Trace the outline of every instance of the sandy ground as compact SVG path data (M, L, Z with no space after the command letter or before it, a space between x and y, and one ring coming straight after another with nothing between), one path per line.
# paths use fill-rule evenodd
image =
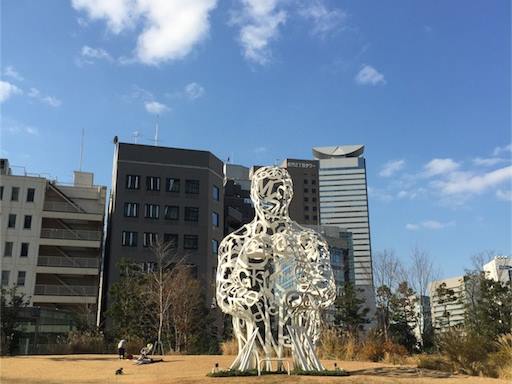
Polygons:
M233 359L233 356L165 356L163 362L150 365L137 366L127 360L119 360L113 355L67 355L63 356L49 356L9 357L0 359L0 384L82 384L91 383L119 384L126 383L130 384L211 383L259 383L263 384L278 383L368 383L372 384L383 383L431 383L454 384L472 383L487 384L506 384L504 380L474 377L459 375L452 376L436 371L420 370L410 366L395 366L387 364L364 362L338 362L338 366L343 367L352 374L348 377L314 377L275 375L266 375L261 377L211 378L205 376L217 361L221 368L227 368ZM116 376L113 372L122 366L126 374ZM332 370L334 361L325 360L323 365Z

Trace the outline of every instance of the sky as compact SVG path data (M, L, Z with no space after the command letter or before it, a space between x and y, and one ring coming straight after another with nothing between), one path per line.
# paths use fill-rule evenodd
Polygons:
M427 251L443 277L459 275L471 266L471 255L489 249L505 255L512 255L511 48L510 1L433 0L429 1L225 0L98 0L46 1L3 0L1 6L0 156L8 158L15 172L40 173L68 183L80 165L81 136L84 131L82 169L95 173L95 183L111 186L113 136L125 142L154 144L155 126L159 124L159 145L209 150L221 159L244 165L273 164L287 158L312 158L312 146L364 144L367 163L371 233L373 253L391 248L405 264L413 246Z

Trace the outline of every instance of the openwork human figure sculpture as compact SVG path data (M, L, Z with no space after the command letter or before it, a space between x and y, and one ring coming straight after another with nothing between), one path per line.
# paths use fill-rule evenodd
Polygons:
M324 369L314 351L320 334L321 311L331 305L335 298L335 286L327 243L319 234L292 221L289 216L288 208L293 196L293 187L291 178L286 170L278 167L262 167L252 175L251 196L255 210L255 217L253 221L224 238L219 247L216 294L218 304L222 311L232 316L234 334L238 341L239 353L230 368L243 371L259 367L260 357L265 359L267 370L271 367L269 358L282 359L286 348L290 348L296 368L309 371Z

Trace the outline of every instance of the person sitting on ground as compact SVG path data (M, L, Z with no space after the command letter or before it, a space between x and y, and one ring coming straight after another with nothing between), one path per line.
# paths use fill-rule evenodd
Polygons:
M128 342L124 339L121 339L118 344L118 351L119 359L124 359L125 357L126 343Z

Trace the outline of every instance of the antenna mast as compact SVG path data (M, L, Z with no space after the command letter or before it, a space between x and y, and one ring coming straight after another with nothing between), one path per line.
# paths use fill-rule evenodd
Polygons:
M80 157L79 170L82 171L83 157L84 138L84 128L82 128L81 138L80 151Z

